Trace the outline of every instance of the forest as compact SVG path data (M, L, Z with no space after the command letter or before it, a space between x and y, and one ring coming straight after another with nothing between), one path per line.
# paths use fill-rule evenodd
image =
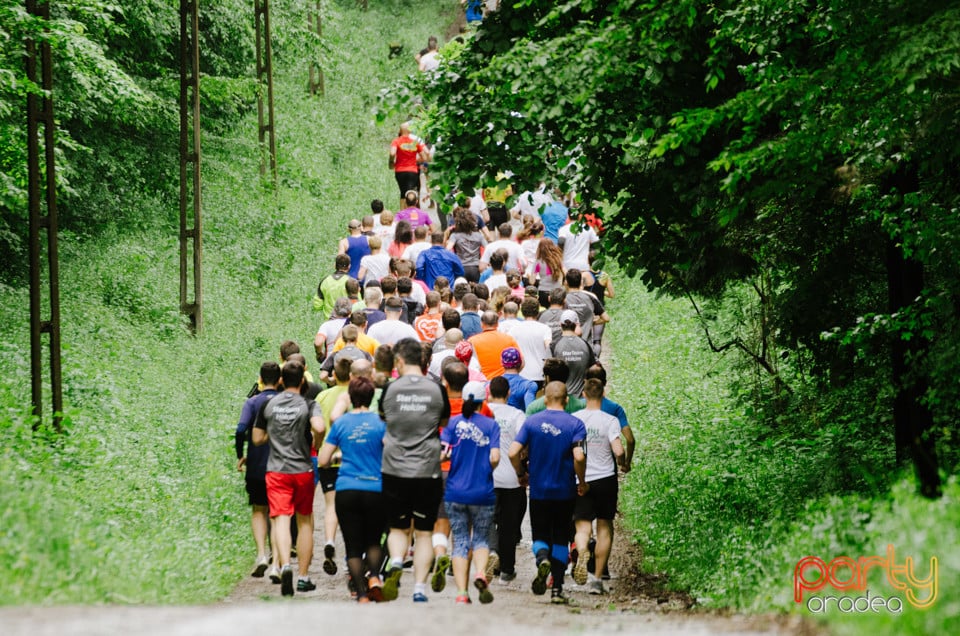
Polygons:
M344 219L395 193L384 155L397 123L412 117L417 133L437 144L430 177L443 207L509 169L515 192L547 187L576 193L578 207L603 219L603 262L618 284L607 338L616 343L610 382L638 434L637 468L627 476L621 503L625 523L644 555L642 568L710 608L811 614L793 600L794 567L801 558L881 555L892 545L926 574L929 557L939 558L939 599L898 616L833 614L820 617L836 633L954 633L960 630L960 513L959 509L960 321L960 6L947 1L783 0L641 2L636 0L505 1L461 42L452 39L456 1L324 0L322 36L306 20L316 1L272 2L278 179L260 177L253 3L227 0L200 3L205 329L192 336L178 305L179 2L50 1L50 20L31 15L21 3L0 5L0 298L0 481L1 522L2 603L201 602L219 599L243 573L247 510L229 457L232 427L255 369L288 337L309 344L319 320L309 303L318 278L330 270ZM52 49L60 242L64 408L61 431L30 414L26 97L43 91L25 75L24 52L32 39ZM444 36L439 70L420 75L411 59L430 35ZM139 558L155 584L119 570L129 558ZM324 70L325 93L309 94L310 65ZM182 576L196 562L217 564L198 578ZM878 577L870 591L894 592Z

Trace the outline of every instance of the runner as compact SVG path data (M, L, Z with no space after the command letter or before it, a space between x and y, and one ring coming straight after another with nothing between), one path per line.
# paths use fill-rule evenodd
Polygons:
M569 529L576 496L585 494L588 489L585 479L585 450L586 429L583 422L564 411L567 401L566 385L552 381L545 389L546 411L527 417L510 448L509 457L519 478L526 474L520 455L526 449L529 457L530 515L534 553L537 565L537 573L531 587L535 595L545 594L549 574L553 577L551 603L564 605L568 602L563 593L564 574L569 556Z
M462 414L451 418L441 434L445 454L451 459L444 500L453 535L453 570L458 592L455 603L469 604L468 580L470 575L470 563L468 559L471 551L474 570L474 585L478 589L480 603L487 604L494 600L485 574L489 552L488 537L493 517L496 498L494 490L493 471L500 461L500 430L495 420L475 412L481 401L468 399L463 402Z
M384 507L389 525L388 544L390 563L382 593L387 601L397 598L403 563L409 544L408 531L412 523L415 537L413 601L426 603L426 581L432 559L431 534L442 497L439 427L447 424L450 410L446 395L440 386L424 377L422 367L422 346L416 338L404 338L394 346L395 364L400 377L386 386L381 399L381 407L386 423L383 456L383 485Z
M585 493L577 497L574 512L576 533L575 540L578 555L573 571L573 579L579 586L588 583L588 566L591 559L588 543L592 533L592 523L596 518L597 536L593 557L594 569L588 590L589 594L601 594L605 592L601 578L611 550L613 534L613 520L616 514L618 490L617 466L623 464L625 457L623 446L620 439L620 425L617 418L602 411L603 385L599 379L589 379L585 384L586 408L573 415L583 421L587 430L585 479L589 487Z
M268 528L269 506L266 487L266 471L269 454L269 446L255 446L252 442L252 430L259 413L266 403L277 394L277 385L280 379L281 368L276 362L268 361L261 364L258 383L264 387L259 393L247 399L242 408L235 435L235 447L237 458L237 470L242 473L245 469L245 487L248 494L248 502L252 509L251 528L257 550L257 556L254 569L251 574L254 577L263 577L269 567L271 560L275 563L279 562L276 541L271 541L272 559L266 548Z
M375 392L373 382L364 376L351 379L348 388L352 411L341 416L334 422L317 458L321 466L329 465L339 451L343 456L336 480L335 506L338 511L346 552L348 570L356 588L358 603L383 600L379 571L382 561L381 539L385 523L383 511L381 465L385 425L379 416L368 409Z
M521 538L521 525L527 509L527 497L525 483L521 482L509 461L501 461L495 469L493 474L496 499L491 546L491 553L498 553L500 583L506 584L516 579L516 548ZM490 381L488 404L501 431L500 448L508 450L525 419L524 413L507 404L509 393L509 385L504 375Z
M297 591L310 591L316 587L309 577L308 572L313 550L313 520L314 474L311 458L311 446L321 439L325 431L324 421L318 405L301 397L299 392L303 379L303 366L291 361L282 368L281 375L285 389L267 403L256 423L252 435L254 445L270 444L270 455L267 466L266 481L268 499L281 570L281 594L288 597L294 595L293 572L290 565L291 551L290 519L295 513L298 527L298 542L297 549L299 572Z

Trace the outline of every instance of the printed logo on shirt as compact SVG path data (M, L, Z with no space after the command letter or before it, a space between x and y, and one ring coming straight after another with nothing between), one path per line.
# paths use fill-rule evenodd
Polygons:
M455 433L459 440L469 439L477 444L477 446L484 447L490 445L490 438L486 435L477 427L473 423L466 421L461 421L456 424Z
M559 428L547 422L545 422L540 425L541 432L548 434L555 437L559 436L563 433Z

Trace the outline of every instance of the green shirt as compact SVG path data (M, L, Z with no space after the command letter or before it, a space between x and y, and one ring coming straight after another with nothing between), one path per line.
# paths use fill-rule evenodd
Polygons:
M570 396L568 399L565 409L566 412L571 414L586 407L586 403L583 399ZM525 414L529 416L540 412L546 410L544 397L540 397L529 404L526 409Z

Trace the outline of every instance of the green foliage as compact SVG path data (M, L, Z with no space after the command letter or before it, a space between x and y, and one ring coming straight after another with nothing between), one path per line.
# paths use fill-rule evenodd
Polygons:
M955 429L956 415L957 281L958 146L946 142L957 128L960 12L953 3L848 1L824 3L772 0L656 3L528 0L504 4L494 18L484 21L465 50L428 77L417 77L397 92L423 96L427 135L439 142L431 169L444 183L444 192L487 185L498 171L511 169L521 192L543 180L579 194L581 207L600 213L608 229L603 248L629 274L638 274L649 287L677 296L723 297L740 283L760 279L770 282L761 301L766 330L790 356L807 358L805 368L827 386L841 385L849 376L872 375L876 394L892 379L881 364L899 342L914 338L909 384L928 385L926 401L943 427ZM888 286L901 280L894 255L922 268L922 294L905 292L906 313L887 322L888 329L851 339L821 340L822 332L856 330L858 317L891 313ZM408 102L391 94L383 108L407 108Z
M410 19L399 31L410 47L442 29L441 2L406 5L398 0L382 11L361 12L350 3L328 7L330 21L340 27L325 32L330 56L325 97L312 99L305 90L307 69L292 40L274 71L280 188L262 180L249 77L203 77L204 112L221 108L218 121L203 121L204 331L196 338L189 336L178 307L177 196L178 191L177 126L141 129L108 121L71 124L77 147L70 149L70 189L62 198L66 230L60 236L60 286L66 435L58 436L43 428L35 434L25 406L29 401L28 296L23 285L0 285L0 483L18 485L1 492L0 603L190 603L219 601L248 570L254 556L242 475L235 470L232 435L244 397L262 361L276 358L280 342L291 337L308 350L317 326L309 304L319 278L331 271L345 216L361 216L373 198L394 201L396 187L385 160L391 133L372 123L372 97L383 86L415 68L412 58L389 60L387 47L371 48L370 42L389 42L398 32L395 17L402 8ZM154 2L112 13L113 37L137 20L159 31L153 61L140 60L138 81L165 106L176 103L176 82L164 76L167 29L169 2ZM252 22L252 6L222 3L237 10L229 24ZM295 5L288 9L277 7L278 22L306 21ZM225 61L237 51L223 50Z
M790 360L780 361L779 375L792 394L757 396L773 389L766 373L744 372L741 357L714 353L704 346L701 321L688 302L651 295L638 280L617 278L617 298L609 304L613 319L607 330L610 341L617 343L611 375L613 397L625 406L639 443L634 467L621 494L621 506L633 538L644 548L643 570L668 574L668 586L688 590L703 606L810 614L793 602L793 566L806 555L818 555L828 561L837 556L885 555L887 544L894 544L900 559L913 555L922 576L930 555L940 559L940 600L930 611L906 611L894 621L890 615L851 617L834 612L827 616L830 627L842 633L954 633L960 616L954 585L960 554L956 537L956 479L949 484L942 501L931 502L914 496L916 484L894 469L891 418L885 407L888 397L875 394L872 382L851 378L841 390L823 391ZM722 304L705 304L700 310L719 335L732 336L738 328L746 343L754 346L735 307L750 308L753 290L742 290ZM896 592L881 582L870 585L871 594L889 596Z

